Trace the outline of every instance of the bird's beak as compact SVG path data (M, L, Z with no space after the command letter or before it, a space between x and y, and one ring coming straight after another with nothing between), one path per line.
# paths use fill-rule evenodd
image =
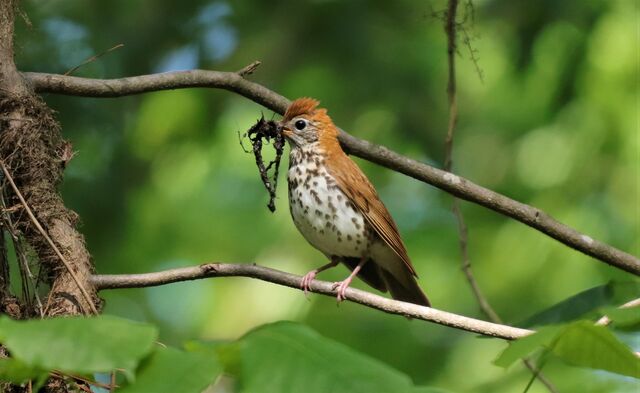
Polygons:
M281 124L279 126L281 134L283 135L287 138L291 137L293 134L293 133L290 129L285 126Z

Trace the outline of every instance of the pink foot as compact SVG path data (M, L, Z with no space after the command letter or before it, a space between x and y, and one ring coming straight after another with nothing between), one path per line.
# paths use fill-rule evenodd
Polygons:
M337 301L340 302L344 300L346 300L346 291L350 284L352 280L351 276L340 282L335 282L332 287L332 289L336 290L337 288Z
M301 289L304 291L305 297L308 297L308 293L312 282L315 278L318 272L318 270L317 269L309 272L303 276L301 283Z

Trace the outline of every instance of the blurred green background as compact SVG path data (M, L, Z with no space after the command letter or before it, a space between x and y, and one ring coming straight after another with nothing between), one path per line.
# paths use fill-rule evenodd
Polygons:
M408 156L441 167L448 112L446 94L446 41L441 21L431 15L445 7L445 1L168 1L50 1L24 0L17 30L17 62L20 70L63 73L90 57L123 42L122 47L73 72L78 76L109 78L194 68L234 71L258 59L264 63L250 78L292 99L303 95L320 99L338 125L359 137L383 144ZM482 73L482 81L467 47L460 44L458 62L459 123L455 142L454 171L477 183L544 210L564 223L637 256L640 250L640 176L638 6L633 0L509 1L475 1L475 24L465 24ZM114 99L97 99L44 95L78 154L68 166L62 191L67 205L81 214L83 231L99 273L137 273L214 261L254 263L301 274L325 262L322 255L304 241L289 216L282 168L275 215L266 208L267 198L251 156L241 151L237 133L246 131L263 112L269 118L273 113L239 96L222 90L191 89ZM438 326L388 315L351 304L337 306L334 299L312 295L307 301L301 292L250 279L236 278L182 283L156 288L105 292L106 312L160 325L162 341L177 344L189 339L234 339L257 325L284 319L301 321L324 335L377 358L410 375L416 382L463 392L522 392L531 374L520 365L506 371L491 364L505 343ZM570 249L524 225L477 206L462 203L470 234L469 251L477 280L500 315L512 324L573 294L628 275ZM438 309L483 318L461 271L457 232L449 194L356 158L376 186L398 224L420 277L420 283ZM563 392L631 392L638 386L629 379L552 363L544 371ZM347 271L343 267L320 276L327 280L343 279ZM536 381L530 392L546 392ZM628 340L639 349L638 335Z

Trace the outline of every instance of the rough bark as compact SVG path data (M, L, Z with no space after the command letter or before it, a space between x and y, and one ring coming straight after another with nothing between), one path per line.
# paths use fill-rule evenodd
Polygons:
M45 272L45 280L52 290L45 305L45 314L49 316L85 314L96 308L99 299L88 279L93 272L90 255L86 249L83 236L75 229L77 215L65 207L57 188L62 179L63 166L71 146L62 137L59 125L49 107L30 90L29 86L18 71L13 59L13 26L17 2L13 0L0 0L0 158L14 181L17 188L24 197L24 204L20 201L16 192L8 185L6 176L2 177L8 206L16 206L10 214L15 226L27 241ZM26 214L27 206L33 211L35 217L60 251L79 280L80 284L76 283L68 269L36 226L33 219ZM80 285L90 294L91 303L83 296ZM36 314L35 310L27 310L29 314Z

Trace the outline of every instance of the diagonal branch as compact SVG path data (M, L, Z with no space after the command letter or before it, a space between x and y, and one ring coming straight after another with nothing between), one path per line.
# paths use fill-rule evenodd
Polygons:
M125 288L136 288L163 285L176 282L218 277L249 277L297 289L301 289L302 277L300 276L253 264L206 263L198 266L179 268L151 273L111 275L93 275L90 280L98 290ZM391 314L395 314L436 323L441 325L489 336L509 340L517 339L532 333L534 331L479 320L431 308L390 299L364 291L348 287L345 299L353 302ZM333 283L315 280L311 282L310 291L328 296L335 297L337 292L333 289Z
M340 141L347 152L432 185L458 197L485 207L517 220L559 241L568 246L608 264L636 275L640 275L640 259L628 253L581 233L558 221L539 209L525 204L473 183L469 180L403 156L387 148L355 137L341 130ZM146 75L117 79L92 79L41 73L22 73L23 77L28 80L36 92L95 97L117 97L154 91L196 87L219 88L234 92L270 109L282 114L291 101L259 84L244 79L239 73L197 70Z

